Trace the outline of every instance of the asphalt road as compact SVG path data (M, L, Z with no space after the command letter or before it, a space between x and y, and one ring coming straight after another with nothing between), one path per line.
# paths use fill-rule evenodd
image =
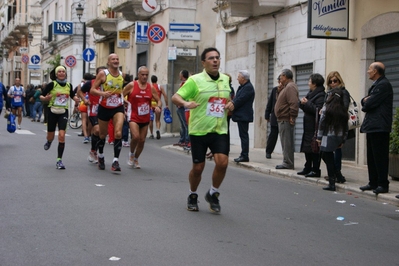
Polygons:
M399 265L398 253L399 245L399 211L397 207L348 194L326 192L312 184L274 177L230 165L224 182L220 190L220 200L222 211L220 215L211 214L203 197L211 185L210 180L214 161L208 161L199 190L199 212L193 213L186 210L188 187L187 175L191 165L191 157L185 153L163 148L177 139L147 140L144 151L139 161L142 169L129 169L126 163L128 148L123 148L120 159L122 171L119 175L110 171L113 151L110 145L105 146L106 170L102 171L86 160L90 145L82 143L77 130L68 130L64 161L66 171L55 170L57 141L49 151L44 151L45 133L43 124L24 121L22 134L6 132L5 118L0 119L0 262L0 266L31 265L383 265ZM345 217L341 222L337 217Z

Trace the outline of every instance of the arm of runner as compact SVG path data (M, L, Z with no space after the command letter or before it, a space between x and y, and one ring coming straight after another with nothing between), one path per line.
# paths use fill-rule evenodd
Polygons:
M130 82L124 87L124 88L122 93L124 97L129 94L130 94L132 90L134 85L134 81Z
M165 107L169 109L168 106L169 106L168 101L167 95L163 87L164 86L160 86L162 95L163 95L165 103Z
M96 89L102 85L106 80L106 76L104 72L102 71L100 71L97 75L95 80L91 87L90 92L93 95L97 96L101 96L106 97L106 98L110 96L110 92L106 92L99 90Z

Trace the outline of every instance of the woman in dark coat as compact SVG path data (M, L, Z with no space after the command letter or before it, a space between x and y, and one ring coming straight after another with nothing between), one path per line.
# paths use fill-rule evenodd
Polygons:
M320 111L324 103L325 96L324 79L320 74L317 73L310 75L308 84L310 89L307 95L300 100L299 107L304 112L303 123L304 132L303 133L301 147L301 152L305 153L305 158L306 160L303 171L296 173L299 175L305 175L305 177L321 177L320 164L320 153L313 153L311 147L311 142L314 135L316 123L316 112Z

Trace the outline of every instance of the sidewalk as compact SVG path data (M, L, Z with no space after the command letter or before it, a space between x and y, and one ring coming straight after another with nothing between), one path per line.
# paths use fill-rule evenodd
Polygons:
M272 159L266 159L264 149L255 148L251 149L249 154L250 162L246 163L235 163L233 159L239 157L241 149L239 145L231 145L229 160L230 167L235 166L244 168L266 174L279 177L296 179L301 181L313 183L316 185L316 189L320 189L329 183L324 178L327 174L325 164L322 160L321 167L321 171L322 173L320 178L306 178L302 176L296 173L302 170L305 162L305 157L303 153L295 153L295 170L279 170L275 169L275 166L282 163L283 154L273 153L272 155ZM377 196L371 191L365 191L363 192L358 188L367 184L368 180L367 166L362 167L358 167L349 161L342 161L342 173L345 177L347 181L343 184L336 184L337 191L343 193L350 193L356 196L361 196L376 200L383 203L388 203L399 207L399 200L395 196L399 194L399 181L392 180L389 176L390 185L389 186L389 193L380 194ZM174 149L183 152L183 148L177 146L169 145L163 148Z

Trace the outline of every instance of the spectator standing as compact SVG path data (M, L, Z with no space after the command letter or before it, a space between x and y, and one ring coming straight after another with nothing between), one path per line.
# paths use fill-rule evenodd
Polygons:
M277 92L277 98L275 106L275 112L278 123L280 137L283 153L283 160L282 164L276 166L276 169L294 169L294 135L295 121L298 115L299 108L298 103L299 98L297 85L293 81L293 74L291 70L287 69L283 69L280 75L280 81L282 85Z
M40 99L40 95L42 94L42 90L41 85L38 85L34 94L33 97L35 101L33 104L32 113L32 122L36 122L34 121L40 122L41 120L42 113L43 107L42 103Z
M343 91L337 88L332 90L328 96L325 104L321 111L321 114L318 132L317 140L320 144L320 148L322 159L326 164L329 180L329 185L322 190L336 191L335 183L337 181L343 183L340 176L337 176L335 166L333 152L344 144L347 135L348 127L348 112L344 109L343 95Z
M389 159L389 148L390 134L392 127L393 89L391 84L385 76L385 67L383 63L379 62L374 62L369 67L367 72L369 79L373 81L373 84L369 90L367 96L361 99L362 111L366 113L363 123L360 129L361 133L366 133L367 147L367 161L369 180L367 185L360 187L361 191L372 190L375 194L384 193L388 193L389 189L388 173Z
M235 162L249 162L249 123L253 122L253 103L255 95L255 91L253 86L250 80L250 73L246 70L240 70L238 74L237 80L240 85L238 88L234 98L231 102L231 105L233 105L233 109L232 120L237 123L238 128L239 132L239 136L241 141L241 152L239 157L234 159Z
M182 106L177 106L177 115L179 119L180 123L180 138L178 142L172 145L177 146L184 146L188 144L189 140L188 125L185 116L185 108ZM180 71L179 76L181 82L179 88L183 86L189 76L189 72L187 70L184 70Z
M321 177L320 164L320 154L312 152L311 146L311 142L314 135L316 124L316 116L319 112L323 106L325 98L324 78L319 74L318 73L310 75L308 83L309 91L306 96L301 99L299 104L299 108L304 112L303 123L303 133L300 151L304 153L306 162L302 171L297 173L299 175L305 175L305 177Z
M275 86L272 90L269 96L267 105L265 111L265 118L268 123L270 123L270 132L267 139L266 152L266 157L267 159L271 159L271 155L273 152L277 142L279 133L277 119L275 115L274 109L276 101L277 93L279 86L282 86L280 82L280 77L279 75L277 79L278 83L278 86Z
M327 90L326 100L330 93L331 93L332 89L337 89L342 90L343 96L343 101L345 110L348 111L350 100L350 96L349 92L345 89L345 84L339 72L337 71L333 71L328 74L328 75L326 80ZM342 150L341 148L337 148L337 149L334 153L334 159L335 167L336 171L337 171L335 175L343 182L346 182L346 180L344 176L343 176L341 172L342 166ZM354 130L351 130L348 134L348 138L353 138L355 135Z
M33 107L35 102L34 95L36 91L36 89L34 85L32 84L28 84L30 85L27 85L25 101L25 105L27 116L31 118L31 119L35 118L33 116Z
M49 110L49 106L48 108L49 102L44 100L43 100L41 101L42 103L43 109L43 113L44 119L43 117L43 122L45 126L47 125L47 121ZM42 89L44 89L47 85L47 83L43 83L42 85Z

